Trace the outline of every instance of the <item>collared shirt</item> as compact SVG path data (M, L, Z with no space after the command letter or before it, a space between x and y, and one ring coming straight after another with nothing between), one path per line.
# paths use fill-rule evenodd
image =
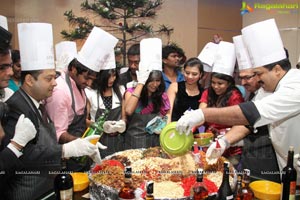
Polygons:
M61 135L61 134L67 131L68 127L72 122L75 115L72 108L72 99L70 90L66 82L65 77L65 73L62 72L61 76L56 79L57 85L54 89L52 96L46 99L46 109L48 114L50 118L54 123L58 141ZM70 80L75 102L75 111L77 115L83 115L86 107L86 98L84 90L79 90L74 80L70 76Z
M163 78L165 83L165 91L167 91L167 90L172 82L171 82L167 76L166 76L164 72L161 74L163 74ZM181 71L177 70L176 72L177 76L176 82L180 82L185 80L184 77L184 76Z
M240 104L242 110L249 123L255 127L266 125L268 125L269 131L274 149L276 153L278 164L281 171L286 164L287 155L289 146L293 146L296 148L300 146L299 134L300 126L300 70L291 68L279 82L274 92L272 93L267 93L261 88L256 96L254 101ZM300 182L300 172L298 171L297 181Z

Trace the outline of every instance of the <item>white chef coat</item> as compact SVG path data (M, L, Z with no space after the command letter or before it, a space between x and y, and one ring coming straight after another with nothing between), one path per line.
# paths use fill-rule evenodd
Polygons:
M90 108L90 112L91 120L94 121L95 121L95 116L98 108L97 106L99 105L100 110L101 109L105 109L105 106L100 94L99 95L99 103L98 105L97 102L97 91L93 89L87 88L85 88L86 95L88 100L89 100L91 106ZM113 91L112 100L112 109L113 109L117 107L121 106L121 103L115 91ZM124 86L119 86L122 97L125 91L125 90Z
M279 82L273 94L267 93L260 91L258 97L254 99L254 103L260 115L260 119L255 122L254 127L260 127L258 126L268 125L269 131L273 146L275 150L279 167L281 171L287 164L287 158L288 150L289 146L294 146L295 154L299 153L300 143L300 74L300 70L296 69L290 69L287 73ZM300 171L297 171L297 179L298 185L300 182Z

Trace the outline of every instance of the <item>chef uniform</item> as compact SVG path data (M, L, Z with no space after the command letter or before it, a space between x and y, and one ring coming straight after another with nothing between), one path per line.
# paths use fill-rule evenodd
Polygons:
M68 71L65 73L62 72L60 77L57 78L57 85L53 91L53 95L46 100L46 108L50 117L54 122L58 141L62 133L67 132L72 135L81 138L86 128L87 109L86 111L87 99L84 90L77 87L76 83L69 75ZM105 61L109 55L111 49L113 49L118 40L112 35L97 27L94 27L80 51L77 57L78 62L94 72L100 72L100 67ZM67 163L67 170L80 171L89 170L91 163L89 158L83 163L74 159L69 159Z
M290 69L279 82L272 94L264 94L264 91L259 91L264 97L255 99L254 103L250 104L248 103L240 106L249 123L255 127L259 127L264 125L268 125L270 137L275 151L280 171L287 165L287 159L288 147L293 146L297 149L300 145L299 135L300 125L300 71L296 69ZM251 62L253 67L259 67L285 59L286 59L286 55L280 35L274 19L270 19L250 25L242 29L242 36L249 53ZM300 184L300 172L297 170L297 183Z
M280 177L279 170L278 166L275 152L270 138L268 128L266 124L265 126L257 127L257 131L253 131L243 139L244 143L241 161L243 169L251 169L251 176L250 174L252 180L261 179L272 180L270 181L280 182ZM241 35L233 37L233 39L237 60L240 72L248 69L252 69L252 67L249 56ZM253 100L257 97L253 96L249 101ZM268 171L271 173L262 173ZM257 91L253 94L257 95Z
M105 110L109 110L108 117L107 115L106 121L108 120L117 121L121 119L122 113L122 99L119 98L114 90L112 88L112 97L111 108L106 107L104 100L101 94L97 90L86 88L85 90L86 94L91 106L90 109L91 120L96 121L103 114ZM119 151L122 151L124 148L124 144L123 146L124 140L122 134L116 133L105 133L100 137L100 142L104 145L108 147L107 149L100 151L101 155L105 157ZM105 70L116 69L116 65L115 56L114 50L112 48L110 55L105 63L100 67L100 71ZM124 86L120 86L120 91L123 97L125 90Z
M35 199L47 192L53 188L53 175L49 174L49 170L60 170L61 168L62 146L57 143L54 125L50 120L46 121L43 120L41 112L38 109L40 103L28 94L21 88L16 92L14 93L7 103L11 109L8 115L7 123L4 128L7 138L12 138L14 134L16 122L21 113L30 119L36 127L37 135L33 142L28 143L23 150L23 156L20 158L24 165L24 172L17 173L7 181L5 188L0 188L5 192L4 199L11 199L30 200ZM40 70L49 69L55 69L53 47L52 25L43 23L22 23L18 25L18 31L20 51L22 59L22 71ZM30 170L33 174L27 174Z

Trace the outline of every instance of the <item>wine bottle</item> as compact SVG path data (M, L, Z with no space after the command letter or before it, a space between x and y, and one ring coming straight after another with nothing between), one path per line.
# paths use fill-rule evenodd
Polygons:
M72 200L73 198L73 179L71 175L66 171L66 163L64 160L62 164L63 164L61 173L57 175L56 176L54 180L54 188L56 199L57 200Z
M243 196L242 191L242 175L239 174L237 178L237 184L235 193L234 198L236 200L240 200L244 199L241 197Z
M233 199L233 194L232 190L230 186L229 179L229 162L224 162L224 164L223 177L222 182L218 191L218 195L217 199L220 200L229 200Z
M154 191L154 182L152 181L148 181L146 187L146 196L145 200L154 200L153 189Z
M125 169L124 173L125 173L124 185L120 190L118 195L119 199L120 200L134 200L135 198L134 189L132 185L132 170L131 166L126 166Z
M242 182L243 182L242 192L243 200L250 200L254 199L254 194L252 190L249 186L250 182L250 170L248 169L244 169L243 172L244 172L243 174L243 178Z
M192 186L192 192L191 190L192 198L192 199L197 200L203 200L207 198L208 196L208 190L206 186L203 181L203 170L202 168L198 168L197 171L196 179L196 183Z
M283 168L282 173L282 187L281 200L290 200L295 199L296 189L296 184L297 174L296 170L293 165L294 151L294 147L292 146L289 147L287 162L287 165Z

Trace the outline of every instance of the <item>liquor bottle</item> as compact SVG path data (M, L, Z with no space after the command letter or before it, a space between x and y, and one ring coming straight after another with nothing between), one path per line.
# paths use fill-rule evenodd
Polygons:
M223 179L218 191L218 195L217 199L220 200L229 200L233 199L233 194L232 190L230 186L229 179L229 162L224 162Z
M56 199L57 200L72 200L73 198L73 179L71 175L66 171L66 163L64 160L62 164L63 164L61 173L57 175L56 176L54 180L54 188Z
M244 199L242 197L243 194L242 193L242 175L239 174L237 178L237 184L235 193L234 198L236 200L240 200Z
M119 199L120 200L134 200L135 198L134 189L132 185L132 170L131 166L126 166L125 169L125 176L124 185L120 190L118 195Z
M250 200L254 199L254 194L252 190L249 186L250 182L250 170L248 169L244 169L243 178L242 182L243 182L242 192L243 200Z
M148 181L146 187L146 196L145 200L154 200L153 189L154 191L154 182L152 181Z
M193 200L202 200L207 198L208 196L208 190L206 186L203 181L203 168L198 168L197 171L196 179L196 183L192 186L191 191L191 196Z
M281 200L286 200L295 199L296 187L297 172L296 171L293 165L294 149L294 147L290 145L288 153L287 165L283 168L282 173L282 187Z

